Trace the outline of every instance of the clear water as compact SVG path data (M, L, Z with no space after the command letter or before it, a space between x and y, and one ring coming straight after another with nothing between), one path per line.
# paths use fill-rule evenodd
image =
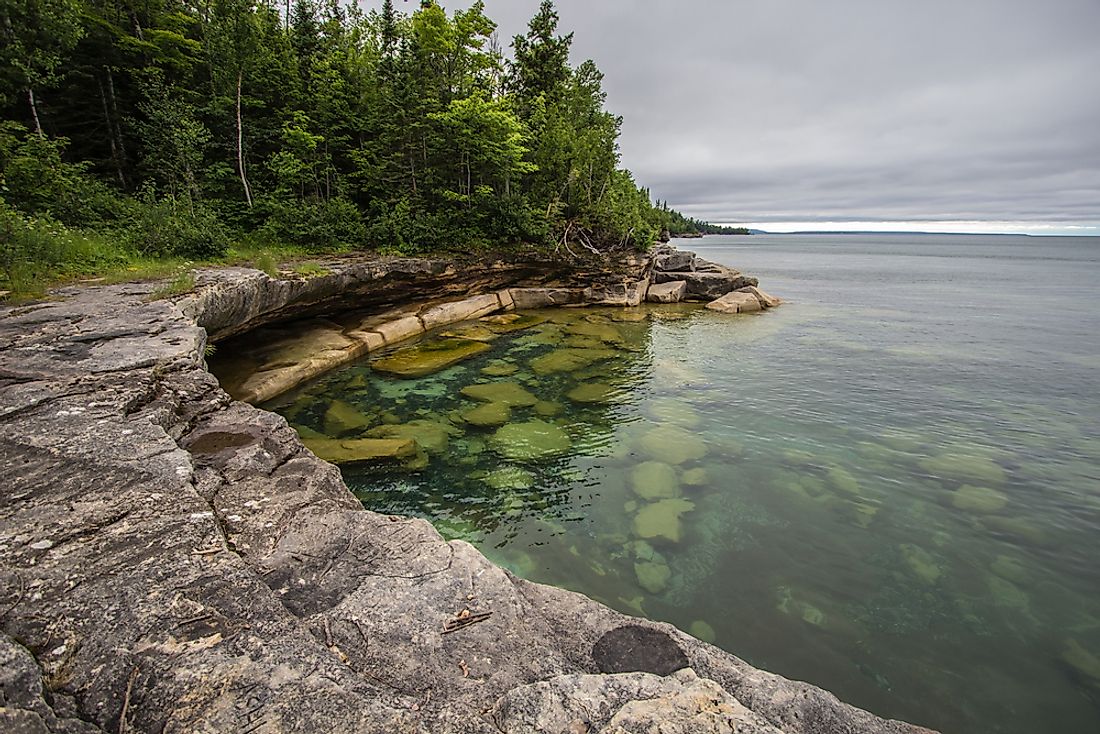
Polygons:
M371 510L427 517L448 537L463 538L523 577L577 590L621 610L673 622L761 667L826 687L850 703L946 732L1097 732L1100 722L1100 240L955 236L711 236L685 244L704 256L751 272L788 304L760 315L725 316L686 306L643 309L645 320L625 323L617 310L547 310L544 323L494 337L489 351L431 376L402 381L371 369L369 360L336 372L270 405L306 432L341 431L324 417L334 399L354 407L372 426L419 419L436 423L429 456L379 468L344 466L346 482ZM513 432L469 426L462 413L481 404L459 392L471 383L515 382L543 402L512 409L511 426L537 419L556 426L557 453L516 458ZM536 374L531 365L566 345L606 357L575 370ZM575 402L569 391L589 383L602 402Z

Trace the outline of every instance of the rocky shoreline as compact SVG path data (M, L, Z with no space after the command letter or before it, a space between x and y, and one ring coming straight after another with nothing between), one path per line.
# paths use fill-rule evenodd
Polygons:
M597 732L687 731L905 733L928 730L872 716L815 687L773 675L665 624L627 617L575 593L526 582L495 566L464 541L444 541L427 522L364 511L333 468L309 451L282 418L231 398L205 368L207 338L221 339L293 316L316 318L354 306L385 311L412 299L494 294L534 287L553 299L580 289L580 303L636 299L651 261L638 261L622 272L548 273L543 265L493 262L460 267L442 261L407 260L333 265L321 279L270 278L253 270L229 269L201 274L195 296L153 301L154 285L136 284L65 290L52 302L0 309L0 458L6 480L0 504L0 730L16 732ZM657 284L683 282L684 295L715 281L706 271L657 268L650 270Z

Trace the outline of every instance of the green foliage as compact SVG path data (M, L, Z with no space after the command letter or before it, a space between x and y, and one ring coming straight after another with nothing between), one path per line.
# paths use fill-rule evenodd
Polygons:
M308 252L340 250L352 248L361 245L365 238L365 230L358 208L348 200L340 197L329 200L302 201L283 199L274 199L263 205L268 213L266 221L261 228L262 235L273 242L297 246Z
M253 264L255 268L263 272L271 278L277 278L279 275L279 269L278 264L275 258L270 252L262 251L256 257Z
M560 34L554 3L544 0L524 33L512 39L513 60L506 63L481 0L450 13L434 0L423 0L405 14L385 0L379 13L329 0L295 0L292 6L243 0L211 0L205 3L50 0L0 0L0 194L3 198L21 269L41 253L43 273L64 270L51 248L75 231L99 233L129 257L221 259L234 238L264 249L313 253L371 247L383 252L417 253L525 246L555 247L563 254L645 247L664 230L702 231L705 225L653 204L620 163L618 141L622 119L606 111L602 75L590 60L571 66L572 33Z
M193 270L183 267L172 278L153 291L151 295L151 300L156 300L163 299L185 294L194 290L196 282Z
M157 198L149 188L141 196L124 230L128 244L140 255L164 258L179 257L198 259L215 259L225 256L229 245L229 233L214 213L202 205L168 196Z

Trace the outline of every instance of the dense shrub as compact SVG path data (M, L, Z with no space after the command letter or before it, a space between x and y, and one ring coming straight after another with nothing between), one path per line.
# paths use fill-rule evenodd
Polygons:
M158 198L150 191L146 191L139 199L125 228L124 235L127 242L136 252L149 257L179 257L197 259L215 259L224 257L230 244L229 232L214 212L198 203L168 197Z
M325 201L301 201L285 199L272 200L264 204L269 216L261 228L264 237L275 243L292 245L313 252L332 251L360 246L365 241L366 231L358 208L350 201L338 197Z

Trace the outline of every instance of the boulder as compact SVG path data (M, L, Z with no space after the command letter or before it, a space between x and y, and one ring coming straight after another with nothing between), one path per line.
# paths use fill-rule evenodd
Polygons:
M502 305L496 294L490 293L439 305L427 310L419 316L425 329L430 329L455 322L473 319L488 315L501 309Z
M371 362L371 366L374 370L405 378L421 377L444 369L490 349L490 345L484 342L468 339L446 338L426 342L399 350Z
M414 420L403 424L379 426L367 432L366 437L373 438L409 439L414 441L423 449L432 454L443 453L447 448L450 436L456 430L449 425L428 420Z
M677 498L670 498L647 504L638 511L633 520L633 530L636 537L647 540L658 540L676 543L680 541L682 533L682 524L679 516L693 509L695 504L688 500Z
M425 330L423 323L417 316L407 316L375 326L372 330L381 335L387 345L394 344L422 334Z
M536 288L513 288L508 291L516 309L533 309L581 303L584 299L584 289L573 288L538 287Z
M686 282L687 297L692 297L707 300L711 300L737 289L758 284L757 278L746 276L735 270L721 266L717 266L718 270L713 270L689 272L680 271L676 272L661 272L653 274L655 283L664 283L682 280Z
M707 304L706 308L717 312L730 314L745 313L759 311L763 308L760 302L753 294L740 291L732 291Z
M647 455L658 461L673 465L677 465L702 458L707 452L706 444L698 434L673 425L664 425L652 429L642 436L639 442L641 450Z
M595 305L622 306L632 307L638 305L645 300L649 282L649 278L641 280L610 284L600 284L591 286L583 290L583 297L586 302Z
M770 308L778 306L782 303L781 299L770 295L755 286L747 286L737 290L754 295L764 308Z
M472 425L481 427L500 426L508 422L511 418L511 408L508 404L497 402L490 402L478 406L472 409L463 412L461 416L464 421Z
M571 401L579 403L602 403L610 401L616 395L616 390L612 386L605 383L584 383L575 387L568 392L567 396Z
M562 428L551 423L536 419L527 422L507 424L496 431L491 440L492 447L505 458L515 461L535 461L559 455L569 450L571 443L569 436Z
M664 254L657 255L654 259L654 269L658 272L690 272L695 270L695 254L689 251L672 250Z
M650 287L647 296L648 302L661 303L679 303L687 294L687 282L683 280L676 280L655 284Z
M417 453L417 443L410 438L382 438L336 439L325 438L321 439L303 439L303 443L319 458L335 464L347 464L351 463L410 458Z
M517 383L511 382L491 382L471 385L462 388L460 393L470 398L491 403L498 403L514 407L529 407L534 405L539 401L534 395Z
M635 466L631 473L631 486L634 492L643 499L650 500L679 497L682 493L675 469L668 464L655 461L648 461Z

